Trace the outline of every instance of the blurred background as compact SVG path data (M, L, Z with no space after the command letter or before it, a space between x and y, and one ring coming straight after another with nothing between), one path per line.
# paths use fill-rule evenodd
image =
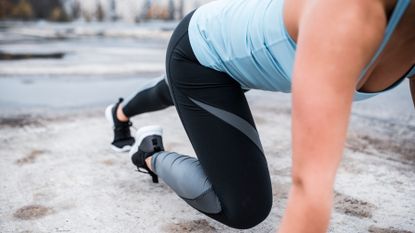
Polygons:
M64 109L101 107L114 101L116 97L129 95L150 77L161 76L164 72L164 58L168 40L173 30L181 18L193 9L209 1L205 0L186 1L182 0L0 0L0 111L9 113L25 111L30 113L37 109L60 110Z
M5 0L0 0L0 19L31 20L46 20L58 22L66 22L75 20L94 21L116 21L120 20L130 22L138 22L149 19L162 19L169 20L182 18L185 13L208 1L204 0L186 1L182 0L93 0Z

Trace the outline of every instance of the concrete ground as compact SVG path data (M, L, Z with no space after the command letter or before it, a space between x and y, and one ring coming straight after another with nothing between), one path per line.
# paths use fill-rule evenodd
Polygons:
M103 117L103 107L68 111L38 111L31 114L18 112L8 114L3 112L0 121L0 207L0 232L238 232L204 216L188 206L181 200L163 182L154 185L148 176L136 172L127 154L114 153L108 146L111 139L111 129ZM344 158L340 167L335 188L336 195L330 230L337 233L360 232L394 233L415 232L415 143L415 113L408 100L406 84L396 91L369 101L355 104ZM290 183L290 100L289 95L253 91L248 96L265 150L273 183L274 205L268 218L255 228L242 232L275 232L284 210ZM133 119L135 127L156 123L164 126L166 149L193 155L192 149L173 107L163 111L141 115ZM395 104L396 112L388 111ZM396 105L403 105L400 110Z

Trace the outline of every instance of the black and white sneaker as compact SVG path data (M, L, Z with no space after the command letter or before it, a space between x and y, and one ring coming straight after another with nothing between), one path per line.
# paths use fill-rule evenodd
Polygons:
M116 112L118 108L118 107L123 100L121 97L118 102L115 104L110 105L106 108L105 113L106 118L109 122L113 128L114 136L114 138L111 144L111 147L114 151L119 152L126 152L130 150L132 145L134 144L134 139L131 135L130 128L132 125L131 121L123 122L118 120L116 116Z
M148 173L152 178L153 183L158 183L158 177L155 173L150 170L145 161L145 159L157 152L164 150L162 139L162 128L159 126L153 125L155 126L148 126L141 128L136 132L135 137L135 142L130 151L130 155L133 163L137 168L139 172Z

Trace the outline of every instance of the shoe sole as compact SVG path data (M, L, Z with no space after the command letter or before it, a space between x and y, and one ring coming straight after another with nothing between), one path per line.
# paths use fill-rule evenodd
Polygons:
M114 121L112 113L112 109L115 105L113 104L111 105L109 105L105 110L105 117L110 124L112 128L113 126L114 128ZM127 152L131 150L132 146L128 145L126 145L121 148L117 147L113 145L111 145L111 149L116 152L122 153L123 152Z
M154 135L162 136L163 132L163 129L158 125L149 125L151 126L146 126L139 129L135 134L135 142L132 147L129 154L131 156L135 154L137 152L140 145L143 139L149 136Z
M121 148L111 145L111 149L116 152L120 153L129 152L131 150L132 146L128 145L124 146Z
M114 120L112 114L112 109L114 106L114 104L111 105L110 105L106 108L105 112L105 116L107 120L111 125L111 127L114 127Z

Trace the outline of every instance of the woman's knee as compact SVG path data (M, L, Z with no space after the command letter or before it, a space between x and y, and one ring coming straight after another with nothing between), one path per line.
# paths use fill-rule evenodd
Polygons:
M272 206L272 192L268 193L263 193L260 195L248 197L238 198L239 203L229 205L223 209L224 213L227 218L229 226L240 229L246 229L254 227L260 223L268 216Z

